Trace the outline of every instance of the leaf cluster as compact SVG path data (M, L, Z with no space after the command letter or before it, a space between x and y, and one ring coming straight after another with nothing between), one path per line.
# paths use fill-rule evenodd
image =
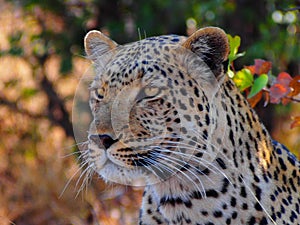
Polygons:
M237 72L234 68L234 61L240 57L245 55L245 52L241 53L237 53L240 46L241 40L239 36L232 37L231 35L228 35L230 46L229 62L228 71L228 76L233 79L234 82L240 90L247 97L248 101L252 107L255 107L258 102L263 101L265 106L270 103L275 104L281 103L285 105L291 102L300 102L300 75L293 77L287 72L280 72L277 77L272 73L272 62L261 59L255 59L253 65L246 66ZM295 127L300 126L300 117L297 116L293 118L293 123L291 124L291 128Z

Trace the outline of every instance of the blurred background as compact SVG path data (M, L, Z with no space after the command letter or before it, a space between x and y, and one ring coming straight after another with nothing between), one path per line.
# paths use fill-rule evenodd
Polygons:
M210 25L222 27L228 34L241 36L242 42L241 51L246 51L246 55L236 61L236 68L241 68L245 65L253 64L254 59L259 58L272 61L274 74L284 70L293 76L300 75L300 27L299 0L282 1L268 0L263 1L241 0L213 0L209 1L183 0L174 1L168 0L53 0L49 1L29 0L0 0L0 178L0 224L6 225L10 224L25 225L50 224L60 225L74 224L78 225L91 224L109 225L118 224L136 224L141 197L142 189L115 185L106 185L96 176L79 192L83 179L80 175L76 143L74 141L71 119L74 93L81 77L91 66L84 56L83 47L83 37L90 29L99 29L120 44L150 36L171 33L187 35L199 28ZM292 103L286 106L270 105L263 107L260 103L256 109L274 138L285 144L298 156L300 148L300 127L291 129L291 117L300 115L300 104Z

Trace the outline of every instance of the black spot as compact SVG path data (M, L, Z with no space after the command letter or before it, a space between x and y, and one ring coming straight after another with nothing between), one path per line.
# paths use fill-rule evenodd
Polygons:
M237 152L235 149L233 152L233 156L235 167L238 168L237 157L236 156Z
M259 225L267 225L268 223L267 218L265 217L263 217L259 223Z
M191 208L192 206L192 204L190 200L185 201L183 202L184 204L187 208Z
M248 219L247 225L254 225L256 221L255 217L252 216L249 220Z
M162 77L167 77L167 73L163 70L161 68L161 74L164 76Z
M229 133L229 138L233 146L235 146L235 144L233 132L231 129Z
M207 130L203 130L202 138L205 140L207 140L208 136L208 134Z
M216 161L219 165L221 168L225 170L227 168L224 162L221 158L217 158Z
M200 104L197 105L199 111L203 111L203 106Z
M180 71L179 70L179 75L182 80L184 80L184 76L182 72Z
M260 202L256 202L255 205L255 209L258 211L262 211L263 210L260 204L258 203Z
M281 149L280 148L276 148L276 150L277 154L281 155L282 153Z
M269 179L267 175L266 175L264 172L263 177L266 183L269 183Z
M291 188L292 188L294 192L297 192L297 190L294 184L294 182L293 178L289 178L289 183ZM294 177L296 177L295 175Z
M242 210L247 210L248 208L248 207L247 203L243 203L242 208L244 209Z
M201 211L201 212L203 216L207 216L208 214L208 212L206 211Z
M173 71L169 66L167 69L169 73L173 73Z
M209 125L210 123L210 118L208 114L207 115L206 113L205 118L206 125Z
M201 152L199 152L195 154L196 157L201 158L203 155L203 153Z
M254 174L254 179L256 183L259 183L260 180L259 177Z
M261 136L259 132L257 130L256 136L258 140L261 140Z
M154 64L153 68L154 66L154 70L155 69L159 71L160 69L160 67L159 66Z
M206 196L209 197L218 198L219 195L218 192L212 189L211 189L207 191L206 192Z
M251 162L249 166L249 167L253 174L255 172L255 168L253 164Z
M192 192L193 193L189 196L192 198L195 199L202 199L203 194L202 193L198 191L196 191Z
M173 128L169 127L167 127L167 130L170 132L174 131L173 130Z
M297 215L293 210L290 217L291 222L294 222L296 218L297 220L298 216ZM299 223L299 220L298 221Z
M174 38L170 40L173 42L179 42L180 39L178 38Z
M152 217L154 221L155 220L156 223L159 224L163 224L163 222L158 218L154 216Z
M181 123L180 118L177 118L175 119L174 120L175 123L180 123L180 121Z
M282 200L282 201L284 205L289 206L289 204L287 200L285 199Z
M195 93L196 97L200 97L199 93L199 89L196 87L194 87L194 95Z
M207 168L203 170L202 169L201 174L208 176L210 174L210 170Z
M271 218L275 221L276 221L276 217L277 218L274 212L271 216Z
M221 193L223 193L223 194L227 192L228 191L228 187L230 183L228 179L226 178L224 178L223 181L222 190L221 188Z
M232 125L231 120L229 115L228 114L226 116L227 120L227 124L230 128Z
M217 218L223 217L221 216L223 215L221 211L216 211L212 214Z
M295 166L295 159L289 156L288 157L288 161L294 166Z
M238 213L236 211L232 213L232 219L236 219L238 215Z
M229 217L226 221L226 225L230 225L231 223L231 219Z
M247 197L246 189L245 186L242 186L241 188L240 195L245 198Z
M282 158L279 158L279 162L282 170L286 171L287 169L287 168Z
M149 195L148 200L148 204L151 205L152 205L152 199L151 195Z

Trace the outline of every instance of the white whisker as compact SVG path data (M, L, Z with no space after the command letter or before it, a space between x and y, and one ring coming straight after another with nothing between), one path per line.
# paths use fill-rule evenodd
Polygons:
M92 170L93 166L93 162L92 164L89 164L82 172L76 183L75 188L77 188L79 183L83 176L84 178L81 185L80 186L75 197L77 198L79 194L83 189L85 185L87 185L88 182L91 177L92 173L93 174Z
M60 199L64 193L65 192L67 188L70 184L73 179L78 173L79 172L83 169L83 167L87 165L88 163L89 162L84 162L75 172L69 179L65 186L64 187L60 195L59 196Z
M179 159L168 156L159 154L155 156L158 157L164 161L162 162L162 163L166 164L165 165L174 169L181 174L188 180L192 183L199 192L200 193L204 195L202 197L206 198L206 194L205 189L202 182L198 176L196 175L191 171L189 171L199 182L202 189L202 191L200 188L194 180L185 173L176 167L172 165L168 164L165 163L165 161L168 161L175 164L180 166L182 167L184 166L172 160L177 160Z

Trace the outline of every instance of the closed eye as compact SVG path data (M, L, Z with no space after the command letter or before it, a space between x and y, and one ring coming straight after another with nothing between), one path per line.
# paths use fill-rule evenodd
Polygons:
M146 87L144 88L137 94L136 99L135 99L137 103L141 102L142 100L149 99L154 99L158 97L161 92L162 89L158 87Z

